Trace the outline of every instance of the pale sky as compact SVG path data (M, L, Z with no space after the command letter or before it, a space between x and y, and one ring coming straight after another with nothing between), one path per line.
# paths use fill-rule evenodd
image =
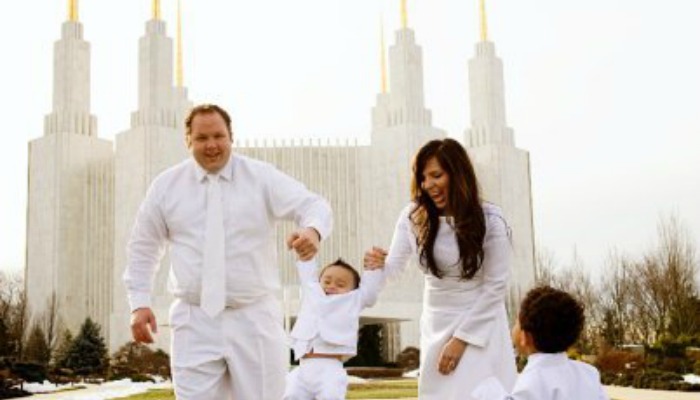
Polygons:
M577 1L539 0L487 0L489 36L504 64L507 122L515 131L516 146L530 152L536 240L562 264L570 261L575 250L590 269L597 272L611 248L636 257L654 243L659 216L676 212L699 245L700 231L700 3L696 0L599 0ZM387 45L394 44L394 32L399 26L399 0L182 0L186 84L193 102L217 102L232 111L237 137L369 137L371 110L379 85L379 24L383 14ZM60 26L66 18L67 0L24 0L7 3L0 31L0 47L4 51L0 77L0 108L3 112L4 146L0 163L0 269L24 269L28 142L43 135L43 116L51 112L53 42L60 37ZM432 110L434 125L447 131L449 136L461 138L470 118L466 68L478 37L478 0L408 0L408 20L423 51L426 106ZM151 14L151 0L81 0L79 5L84 34L92 49L92 112L98 119L98 136L109 139L128 128L130 113L136 109L136 79L138 41ZM162 12L170 37L175 35L175 0L162 0Z

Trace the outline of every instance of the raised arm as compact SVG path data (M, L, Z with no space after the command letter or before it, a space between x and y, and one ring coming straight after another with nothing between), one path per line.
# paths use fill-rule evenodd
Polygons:
M409 219L409 215L413 206L412 204L404 208L399 217L396 224L390 247L388 252L378 247L374 247L366 252L364 257L364 261L366 269L384 268L385 278L394 279L404 271L407 264L412 255L416 253L415 244L415 237L411 229L411 223Z
M296 265L300 283L305 289L309 286L318 286L319 284L317 274L318 265L316 258L306 261L297 260Z
M360 287L359 287L361 298L362 307L371 307L376 303L378 296L385 283L386 277L382 268L374 270L365 270L362 274Z
M327 238L332 230L333 221L331 207L323 197L310 191L300 182L271 166L267 166L265 187L267 204L269 211L275 218L293 220L299 228L287 240L288 246L294 249L301 258L308 261L317 253L320 240Z

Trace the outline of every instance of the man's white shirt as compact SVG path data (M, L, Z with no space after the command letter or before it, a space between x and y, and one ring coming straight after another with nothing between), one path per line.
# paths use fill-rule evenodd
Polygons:
M275 221L281 219L294 220L298 226L315 228L323 239L329 236L332 228L332 212L326 200L306 189L304 185L267 163L233 153L227 164L219 171L222 196L225 239L226 305L233 306L248 304L279 289L280 285L276 254ZM154 276L167 245L169 245L171 266L168 287L175 296L189 302L197 304L200 298L206 215L206 171L190 158L161 173L153 182L139 210L127 250L127 265L124 275L131 310L151 306L151 296Z

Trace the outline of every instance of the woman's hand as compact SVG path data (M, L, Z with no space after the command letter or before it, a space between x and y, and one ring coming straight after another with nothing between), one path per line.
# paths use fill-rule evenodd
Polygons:
M364 259L364 268L367 270L371 270L380 269L384 267L385 261L387 255L387 251L379 247L375 246L369 250L365 252Z
M461 358L467 347L467 343L458 338L452 337L443 347L442 351L438 359L438 369L441 374L446 375L450 374L455 370L461 359Z

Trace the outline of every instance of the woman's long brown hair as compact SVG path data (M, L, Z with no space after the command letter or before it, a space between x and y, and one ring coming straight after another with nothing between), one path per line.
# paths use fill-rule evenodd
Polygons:
M447 199L447 211L454 219L454 228L459 250L461 266L461 276L464 280L473 278L480 268L484 257L483 245L486 228L485 219L481 204L478 183L473 166L464 148L454 139L447 138L442 140L431 140L419 150L414 159L411 192L412 198L416 205L415 209L411 212L410 217L417 235L420 262L436 277L441 278L443 274L436 265L434 254L434 246L439 226L439 211L430 197L422 188L424 178L423 173L427 162L434 157L449 177L449 191Z

